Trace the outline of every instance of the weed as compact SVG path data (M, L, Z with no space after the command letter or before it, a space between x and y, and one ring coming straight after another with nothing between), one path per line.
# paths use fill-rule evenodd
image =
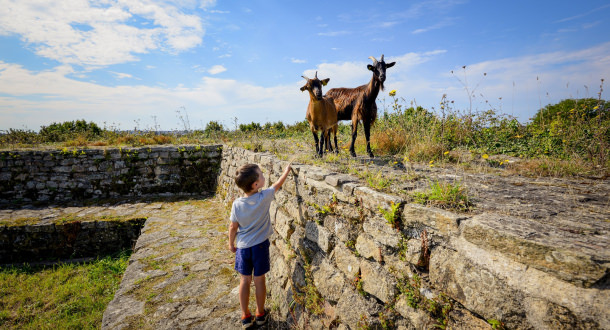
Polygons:
M505 328L504 323L498 320L494 319L490 319L486 321L491 325L492 329L497 330L504 330Z
M379 315L379 319L382 329L394 329L395 327L395 325L392 319L387 315L382 312L380 312Z
M311 259L303 250L301 254L304 256L304 263L303 267L305 271L305 286L298 290L293 286L292 290L295 302L302 306L310 313L316 315L322 315L324 312L324 299L313 282L313 275L311 269Z
M368 294L365 292L363 288L363 284L360 271L358 271L358 272L354 274L354 277L351 282L352 286L360 295L364 297L368 297Z
M419 259L416 265L421 268L428 269L430 257L429 241L428 236L427 230L424 229L420 234L421 238L421 251Z
M429 190L425 192L416 192L412 194L417 203L436 206L441 208L459 210L457 211L468 212L475 206L468 196L464 187L462 187L460 181L453 184L439 181L440 180L434 180L429 183Z
M363 314L361 314L358 322L357 323L356 328L360 330L367 330L372 328L370 324L367 316Z
M406 261L406 254L408 250L408 239L406 239L403 235L400 240L398 246L398 255L400 260L402 261Z
M400 213L400 208L401 204L399 203L395 203L392 201L390 205L390 209L391 210L387 211L379 205L379 211L390 225L397 230L400 230L400 224L401 220Z

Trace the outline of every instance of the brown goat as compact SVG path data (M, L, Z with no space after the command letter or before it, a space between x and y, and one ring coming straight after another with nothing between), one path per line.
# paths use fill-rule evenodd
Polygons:
M380 90L384 89L383 85L386 78L386 69L395 65L395 61L387 64L384 61L383 53L379 62L374 57L370 57L373 61L373 65L367 65L367 69L374 73L369 83L355 88L334 88L329 90L324 97L333 97L339 120L352 120L352 138L350 146L350 152L351 156L356 157L354 146L357 135L358 122L362 120L366 141L367 154L372 158L374 157L370 147L370 127L375 122L377 114L376 98Z
M306 117L310 125L316 146L316 152L319 156L323 156L325 143L328 150L332 151L332 145L330 141L330 133L334 132L335 152L338 153L337 140L337 113L333 99L329 97L323 97L322 90L322 86L326 85L330 79L319 80L316 71L315 79L310 79L305 76L301 76L308 82L299 90L303 91L308 90L310 97L310 101L307 108ZM316 132L321 131L319 140Z

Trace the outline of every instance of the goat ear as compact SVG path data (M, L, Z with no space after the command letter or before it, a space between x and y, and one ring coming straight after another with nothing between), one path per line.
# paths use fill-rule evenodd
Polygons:
M302 91L302 92L306 90L307 88L307 86L304 86L299 89Z
M330 79L331 78L327 78L322 80L321 79L321 84L324 86L326 86Z
M396 62L393 62L386 64L386 68L389 68L395 65Z
M368 70L373 71L374 71L375 67L369 64L368 63L367 68Z

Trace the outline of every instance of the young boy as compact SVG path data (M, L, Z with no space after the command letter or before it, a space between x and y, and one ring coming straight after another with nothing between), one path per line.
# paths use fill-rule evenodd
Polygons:
M242 327L247 328L253 325L254 321L248 307L252 274L254 275L256 303L257 307L255 320L258 326L267 323L268 316L264 308L266 292L265 274L270 270L269 249L269 238L273 231L270 220L269 209L276 191L280 189L287 177L291 169L290 163L286 168L277 182L267 189L259 191L265 185L265 178L260 168L255 164L247 164L240 167L237 171L235 181L238 187L245 193L244 197L237 198L233 203L230 217L231 223L229 229L229 249L236 254L235 263L235 268L240 274L239 299L242 313L241 318Z

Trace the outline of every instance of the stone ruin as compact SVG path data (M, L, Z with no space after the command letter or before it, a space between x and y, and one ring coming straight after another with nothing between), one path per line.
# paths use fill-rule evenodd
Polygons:
M303 327L356 329L360 327L418 329L447 326L460 329L487 329L491 326L522 329L550 329L567 328L610 329L610 238L609 199L610 183L606 180L573 180L502 177L486 174L461 174L463 184L475 195L477 208L471 213L460 213L411 203L405 194L382 193L369 188L356 177L313 166L295 165L293 174L277 194L271 209L274 233L271 239L272 266L267 285L270 300L274 301L281 321ZM85 150L59 155L55 152L3 152L0 161L0 194L3 205L64 202L74 198L82 199L139 196L150 194L185 194L214 193L228 204L240 194L231 177L237 167L248 162L260 163L270 184L277 179L286 163L269 154L224 146L175 146L122 150ZM118 292L104 317L103 328L121 328L127 326L116 319L134 300ZM425 175L446 181L456 175L440 169ZM405 190L416 191L422 187L405 182ZM310 305L311 300L317 302L320 308ZM2 226L0 233L5 233L8 226ZM3 243L8 239L0 234Z

